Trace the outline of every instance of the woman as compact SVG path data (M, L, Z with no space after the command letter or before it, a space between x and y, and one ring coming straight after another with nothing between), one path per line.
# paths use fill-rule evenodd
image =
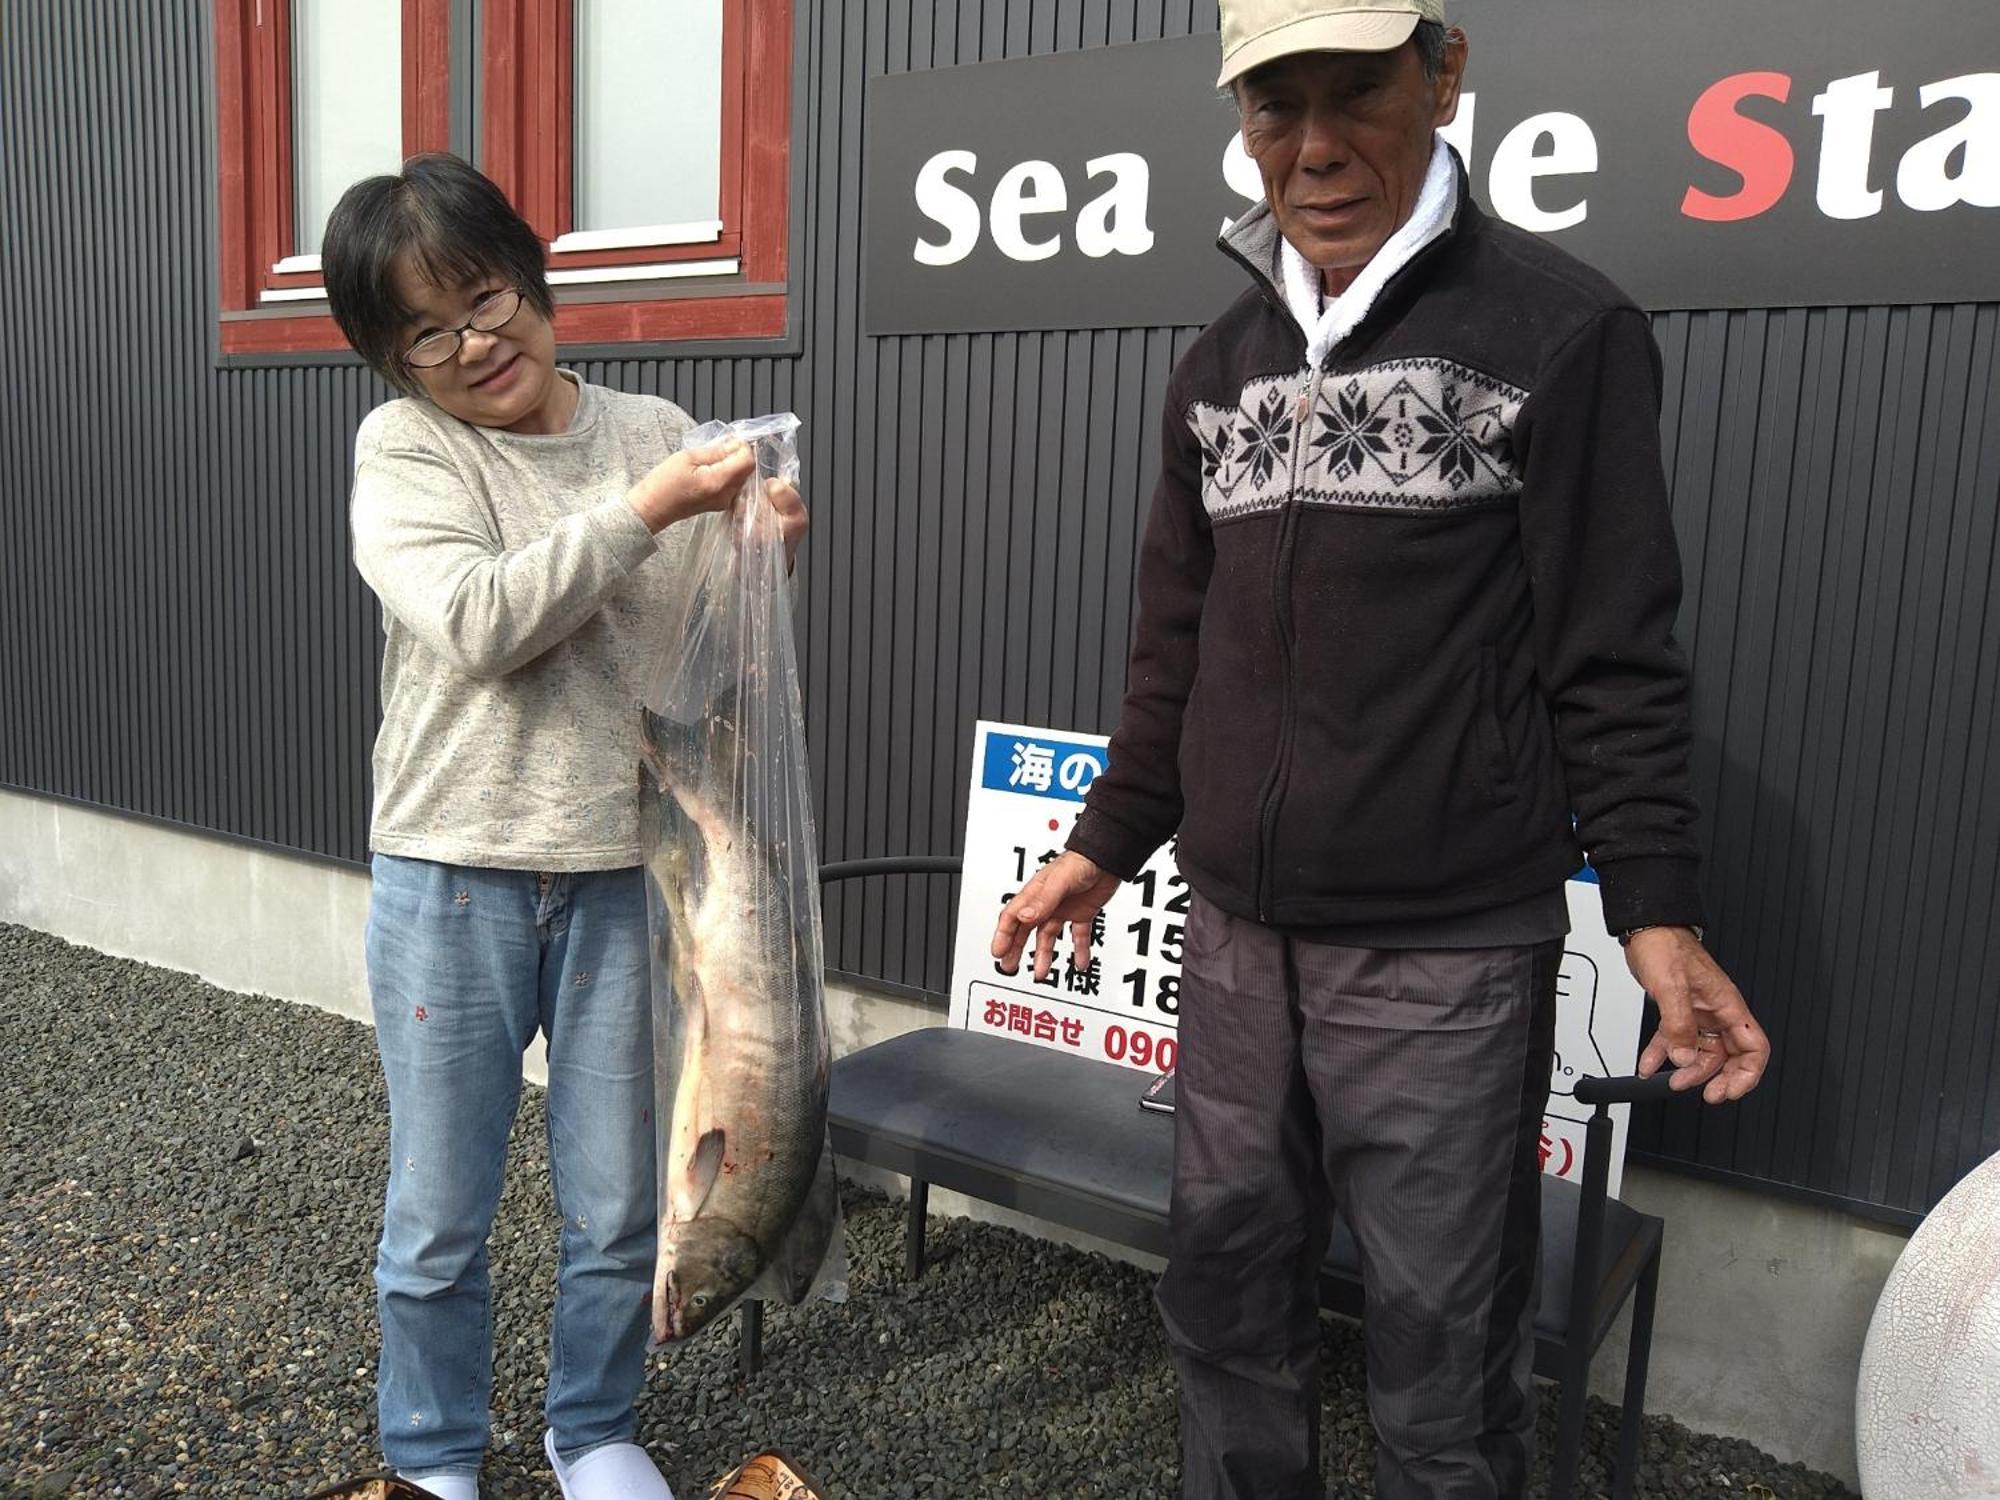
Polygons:
M350 188L328 222L322 256L331 309L353 348L408 396L371 411L357 434L351 524L356 565L384 606L383 722L376 745L368 965L377 1039L391 1100L391 1170L375 1276L382 1335L377 1405L386 1460L442 1500L473 1500L488 1434L492 1347L486 1241L498 1200L524 1050L538 1030L547 1037L549 1157L562 1230L544 1442L566 1500L671 1500L668 1485L633 1438L656 1238L646 911L636 814L637 698L682 593L688 519L726 506L754 465L742 443L684 451L691 418L669 402L586 385L557 366L542 243L491 182L456 158L434 154ZM797 494L781 483L767 490L790 548L806 525Z

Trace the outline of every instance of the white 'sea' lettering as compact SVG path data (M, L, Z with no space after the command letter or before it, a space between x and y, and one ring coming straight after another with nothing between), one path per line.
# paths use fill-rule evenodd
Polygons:
M945 179L952 170L971 174L977 170L977 154L966 150L946 150L931 157L920 170L915 185L916 204L925 215L947 231L946 241L936 245L919 238L913 252L918 263L934 266L952 265L968 256L978 240L980 219L977 202L968 194Z
M1006 172L996 186L989 212L989 226L996 246L1011 259L1027 262L1049 259L1061 250L1060 232L1038 241L1026 238L1022 221L1029 216L1060 212L1067 208L1067 191L1061 173L1051 162L1032 160L1017 164Z
M1153 247L1154 235L1146 222L1150 173L1146 160L1135 153L1117 153L1091 159L1085 167L1092 180L1108 173L1113 178L1109 186L1080 210L1075 229L1077 247L1087 256L1098 259L1109 254L1142 255Z

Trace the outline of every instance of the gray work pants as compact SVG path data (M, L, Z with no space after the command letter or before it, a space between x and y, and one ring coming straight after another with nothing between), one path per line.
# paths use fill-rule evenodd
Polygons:
M1350 948L1298 941L1195 900L1188 925L1181 1002L1169 1262L1157 1296L1180 1381L1184 1500L1320 1500L1317 1278L1337 1204L1359 1248L1365 1288L1364 1336L1379 1500L1510 1500L1523 1494L1534 1445L1533 1338L1540 1222L1538 1139L1548 1091L1560 940L1519 947L1402 950Z

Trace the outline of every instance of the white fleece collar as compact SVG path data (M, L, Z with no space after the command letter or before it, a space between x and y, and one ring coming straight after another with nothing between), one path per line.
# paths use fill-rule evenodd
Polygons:
M1307 337L1309 363L1317 368L1331 350L1363 321L1387 282L1423 249L1451 228L1457 197L1456 171L1451 150L1439 136L1418 200L1409 219L1390 237L1344 292L1330 302L1323 302L1320 275L1288 241L1281 238L1280 259L1284 294L1288 305Z

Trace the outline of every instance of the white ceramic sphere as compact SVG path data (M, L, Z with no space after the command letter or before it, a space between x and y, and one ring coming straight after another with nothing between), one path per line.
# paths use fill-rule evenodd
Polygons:
M1856 1411L1859 1471L1865 1500L2000 1500L2000 1153L1996 1153L1959 1182L1925 1219L1898 1258L1873 1313L1860 1365Z

